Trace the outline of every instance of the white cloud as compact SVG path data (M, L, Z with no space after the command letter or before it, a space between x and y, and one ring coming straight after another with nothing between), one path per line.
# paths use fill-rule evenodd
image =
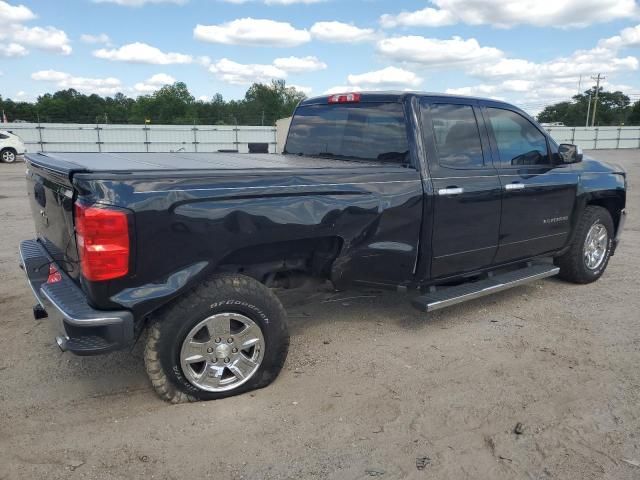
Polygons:
M455 36L450 39L441 39L427 38L420 36L403 36L383 39L377 42L377 50L383 55L396 61L402 61L416 63L431 67L438 66L492 62L501 57L504 53L497 48L481 46L475 38L465 39Z
M39 49L41 50L64 55L69 55L72 50L67 34L63 31L52 26L42 27L29 27L18 25L12 27L10 34L17 43Z
M437 27L455 24L457 21L456 17L450 12L446 10L441 10L428 7L421 10L410 12L404 11L396 15L389 14L385 14L380 17L380 23L383 28L391 28L399 26L418 26Z
M597 47L590 50L578 50L568 57L561 57L545 62L538 63L523 59L502 58L492 63L474 65L469 73L475 76L486 78L576 78L580 75L588 76L596 72L604 72L611 73L619 71L636 71L640 65L637 58L630 56L620 58L615 56L615 51L603 48Z
M119 61L133 63L142 63L162 65L175 64L187 64L193 62L193 57L185 54L172 52L163 52L159 49L145 43L135 42L136 43L127 44L115 49L99 49L92 52L95 57L112 61Z
M309 41L311 37L308 31L297 29L289 23L265 19L242 18L217 25L203 25L199 24L193 29L194 38L202 41L230 45L242 45L272 47L290 47L300 45Z
M50 82L55 83L57 87L64 89L72 88L84 93L93 94L107 95L116 93L122 89L122 84L120 80L114 77L98 78L77 77L65 72L53 70L44 70L35 72L31 76L32 80Z
M0 40L7 42L1 46L6 52L0 52L0 56L9 57L23 56L29 53L26 47L30 47L44 51L66 55L70 54L72 50L68 36L64 31L51 26L42 27L38 26L28 27L22 23L35 19L36 15L24 5L12 5L3 0L0 0Z
M294 73L310 72L327 69L326 63L322 62L317 57L313 56L300 57L290 56L291 57L277 58L273 61L273 65L278 68L287 72Z
M619 34L599 41L598 46L605 48L616 49L630 47L636 47L640 46L640 24L633 27L622 29Z
M266 0L263 2L269 5L281 5L302 4L308 4L319 3L326 0Z
M165 85L170 85L176 82L175 78L167 74L159 73L152 76L145 81L136 83L133 88L136 92L143 93L151 93L157 90Z
M259 64L242 64L223 58L209 67L209 70L222 80L233 85L249 85L255 82L265 83L275 79L285 79L287 75L285 71L273 65Z
M94 3L110 3L122 6L133 7L139 7L143 6L147 4L157 4L166 3L175 4L179 5L186 4L188 0L93 0Z
M320 3L326 0L221 0L226 3L237 4L242 4L247 3L253 1L259 1L267 5L282 5L287 6L285 5L300 4L307 4Z
M303 86L291 84L287 87L293 88L299 92L301 92L308 96L310 95L312 91L312 87L308 86Z
M36 16L30 9L23 5L12 5L2 0L0 0L0 25L19 23L29 21L36 18Z
M69 76L69 74L63 72L52 70L42 70L37 72L32 73L31 78L37 81L50 81L55 82L60 81Z
M20 57L24 56L28 54L28 50L26 48L19 44L11 42L12 43L4 44L0 43L0 57L5 57L9 58L14 57Z
M350 24L334 21L315 22L310 31L313 37L320 40L330 42L360 42L374 39L375 35L375 30L368 28L360 28Z
M562 101L568 101L575 95L593 86L592 75L599 72L605 74L608 79L600 84L608 90L630 91L637 87L613 83L612 79L620 72L630 72L640 70L640 61L632 56L623 57L618 55L618 50L633 45L638 41L637 34L640 29L633 27L622 30L618 35L600 40L594 48L587 50L577 50L570 55L540 62L517 58L500 58L493 62L471 65L466 72L481 79L481 84L448 89L447 93L496 97L500 95L507 95L516 99L515 103L519 104L531 113L537 113L546 105Z
M360 86L350 85L348 86L335 86L330 88L323 92L324 95L329 95L341 93L346 93L358 91L362 91L363 90Z
M277 80L286 79L289 73L299 73L310 72L325 69L327 65L314 56L298 57L288 57L276 58L272 64L243 64L224 58L207 66L209 71L213 73L220 79L228 83L236 85L249 85L256 82L261 83L267 83L274 79ZM310 87L299 87L306 89L300 91L306 92Z
M433 6L411 12L404 11L398 14L385 14L379 19L383 27L410 26L423 26L432 27L452 24L460 22L472 25L487 24L503 28L508 28L521 24L526 24L541 27L551 26L560 28L585 27L592 24L640 17L640 8L635 0L521 0L517 1L491 0L431 0Z
M391 66L380 70L359 74L349 74L347 80L350 85L354 85L362 86L366 88L371 87L376 88L405 87L417 87L422 83L422 79L413 72L395 67Z
M90 44L107 44L107 45L111 43L110 37L106 33L101 33L96 35L90 34L81 34L80 38L82 42Z

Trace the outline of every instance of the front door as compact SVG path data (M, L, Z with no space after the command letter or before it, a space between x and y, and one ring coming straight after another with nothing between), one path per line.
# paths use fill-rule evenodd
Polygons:
M544 254L562 248L569 239L571 218L577 193L578 174L570 165L557 163L550 151L547 136L533 123L518 111L486 105L483 111L495 157L500 159L498 167L503 189L503 197L499 247L495 262L502 263Z
M441 101L426 98L421 102L422 124L430 176L434 193L431 244L432 254L430 279L441 278L480 269L491 265L497 249L500 218L501 186L497 172L493 165L486 130L477 106L473 100L456 100L448 99Z

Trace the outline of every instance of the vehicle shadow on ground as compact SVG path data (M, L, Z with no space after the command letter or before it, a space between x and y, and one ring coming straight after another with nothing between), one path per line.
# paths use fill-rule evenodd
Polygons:
M489 296L472 300L433 312L425 313L415 308L410 304L416 293L400 293L388 290L369 288L360 288L337 292L328 287L320 288L314 291L290 291L280 292L279 296L288 313L289 330L291 335L304 335L307 329L327 323L355 322L376 325L384 324L412 331L419 331L435 327L448 328L453 326L458 322L467 323L469 314L473 315L474 310L481 312L496 304L518 302L523 295L532 296L539 291L541 282L517 287L493 294ZM552 279L558 285L568 285L560 280Z
M300 353L294 351L297 345L318 341L319 330L335 331L342 329L357 329L364 338L401 331L418 332L427 339L430 331L453 328L458 325L484 321L479 317L486 317L486 311L498 302L506 305L518 303L523 295L534 296L540 289L539 283L519 287L430 313L422 313L410 305L413 295L372 288L358 288L336 292L328 284L312 289L279 291L278 295L288 313L289 332L293 339L290 355L294 356ZM89 398L99 398L137 392L151 398L155 396L146 375L143 358L146 333L143 333L131 349L93 357L77 357L67 353L60 354L58 364L66 377L73 377ZM57 347L51 346L51 355L58 356ZM515 321L525 320L514 315ZM554 283L565 284L557 279Z

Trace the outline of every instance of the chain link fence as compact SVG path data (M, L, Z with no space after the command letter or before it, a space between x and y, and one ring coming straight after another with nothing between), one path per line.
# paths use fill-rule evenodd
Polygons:
M28 152L198 152L237 151L243 153L249 152L250 144L260 144L260 150L266 149L269 153L276 153L276 128L256 126L188 125L151 125L95 124L41 123L0 123L0 130L8 130L19 136L24 142Z

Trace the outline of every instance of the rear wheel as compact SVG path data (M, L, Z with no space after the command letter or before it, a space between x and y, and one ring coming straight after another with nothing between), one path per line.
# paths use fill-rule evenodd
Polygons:
M252 278L240 275L220 275L200 285L161 314L150 330L145 350L145 362L148 374L157 393L164 399L173 403L223 398L266 386L276 378L285 361L289 342L284 309L275 295L266 287Z
M607 266L610 257L614 232L614 225L610 214L606 209L596 206L587 206L576 228L573 241L569 250L560 257L556 258L556 263L560 268L560 277L571 282L583 284L592 282L600 278Z
M17 153L14 149L10 148L4 148L0 153L0 159L5 163L11 163L15 162L17 157Z

